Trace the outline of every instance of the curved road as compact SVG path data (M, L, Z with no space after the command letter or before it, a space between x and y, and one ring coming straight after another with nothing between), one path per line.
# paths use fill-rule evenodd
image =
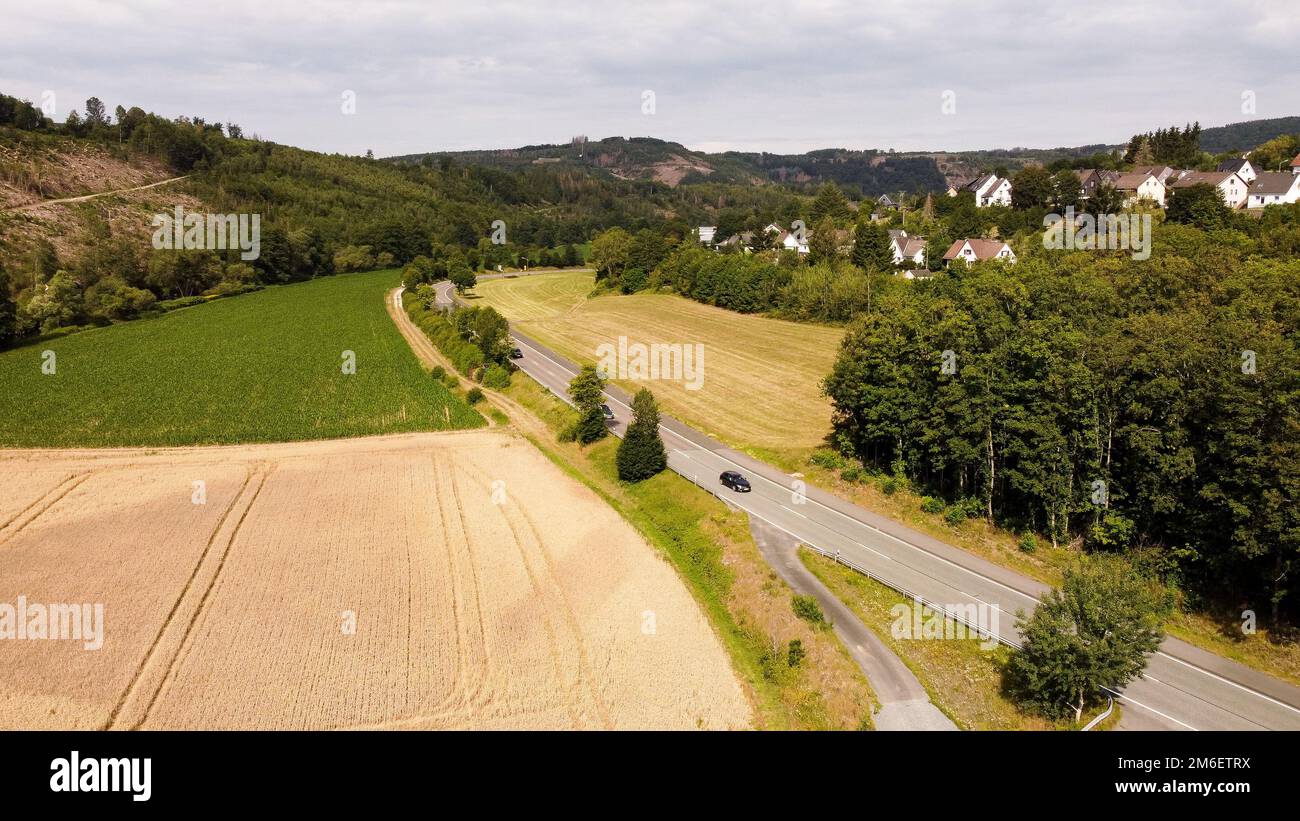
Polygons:
M1017 610L1030 611L1049 586L997 565L811 486L805 487L776 468L734 450L668 416L662 416L661 430L669 455L669 468L745 511L760 522L934 607L983 607L997 618L992 631L1000 641L1017 647L1021 637L1015 625ZM1150 660L1144 675L1117 694L1124 708L1123 729L1233 730L1300 730L1300 688L1171 637ZM553 393L568 401L565 391L578 366L511 327L512 334L525 356L514 364ZM605 391L620 431L631 418L630 396L612 385ZM738 495L720 486L717 478L723 470L739 470L749 477L754 491ZM456 299L449 282L436 285L439 305L450 308ZM479 279L503 277L489 273Z

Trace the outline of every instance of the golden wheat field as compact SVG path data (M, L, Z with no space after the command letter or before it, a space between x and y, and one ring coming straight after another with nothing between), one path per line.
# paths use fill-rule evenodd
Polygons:
M471 304L488 304L516 323L520 331L583 365L597 362L599 346L625 336L629 343L702 344L704 353L703 379L698 389L688 389L684 380L640 382L614 379L615 383L631 391L647 385L668 413L735 446L804 454L821 444L831 428L831 404L820 392L820 382L831 371L843 333L841 329L740 314L669 294L647 293L587 297L594 284L593 273L567 272L480 281L475 290L479 298Z
M103 603L103 646L93 651L77 640L0 639L0 726L7 728L737 728L750 726L751 709L720 642L675 573L606 503L562 472L517 434L500 429L274 445L152 450L0 451L0 603Z

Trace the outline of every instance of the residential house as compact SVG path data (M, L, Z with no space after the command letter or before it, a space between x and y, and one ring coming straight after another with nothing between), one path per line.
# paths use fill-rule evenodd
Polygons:
M1239 208L1246 202L1249 186L1236 172L1226 171L1204 172L1189 171L1184 173L1168 187L1172 192L1200 184L1208 184L1218 189L1225 203L1231 208Z
M993 174L988 174L976 178L962 187L962 191L969 191L974 193L976 207L986 207L996 205L1010 206L1011 202L1011 192L1012 188L1010 180Z
M1263 208L1270 205L1296 203L1300 198L1300 174L1290 174L1283 172L1260 172L1254 182L1249 186L1247 207L1252 209Z
M887 210L897 210L901 205L886 194L881 194L876 201L876 207Z
M712 244L716 231L716 226L698 226L697 231L698 241L703 244Z
M944 255L943 259L948 266L958 259L964 260L968 266L978 261L984 261L997 259L1002 260L1009 264L1015 264L1017 258L1008 243L998 240L967 238L955 241Z
M1229 172L1234 173L1247 185L1253 182L1257 175L1257 171L1245 157L1226 160L1217 165L1216 171L1221 172Z
M809 247L806 240L800 241L793 233L786 231L781 231L777 239L778 247L782 250L793 250L802 255L809 253Z
M1291 169L1293 174L1300 175L1300 154L1297 155L1290 164Z
M1165 203L1166 186L1157 176L1149 171L1124 173L1110 183L1124 198L1124 206L1128 207L1143 199L1157 203L1163 207Z
M1168 185L1170 176L1175 176L1178 172L1170 166L1164 165L1149 165L1145 166L1136 166L1125 174L1149 174L1153 176L1163 185Z
M889 230L894 265L900 265L906 262L919 267L925 267L926 241L924 237L910 236L903 230Z

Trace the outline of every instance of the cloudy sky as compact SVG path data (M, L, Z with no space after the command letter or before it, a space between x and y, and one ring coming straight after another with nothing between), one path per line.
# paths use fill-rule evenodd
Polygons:
M659 136L697 149L793 151L830 147L952 150L1019 146L1040 147L1121 141L1133 132L1195 119L1208 126L1249 119L1300 114L1300 4L1292 0L1192 0L1185 2L990 3L877 0L802 2L539 2L362 0L229 0L208 4L137 1L1 0L0 92L41 102L50 91L59 121L90 96L171 116L186 114L235 123L270 140L326 151L378 155L565 142L572 136ZM355 114L343 113L346 92L355 94Z

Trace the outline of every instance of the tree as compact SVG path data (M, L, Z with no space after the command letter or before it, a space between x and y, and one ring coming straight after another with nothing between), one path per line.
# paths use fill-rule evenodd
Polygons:
M851 259L854 265L866 271L886 271L891 269L894 259L892 245L887 230L876 222L860 221L855 228L854 241Z
M632 403L633 419L617 452L616 460L619 477L623 481L638 482L658 474L667 467L666 452L659 431L659 412L653 394L643 387L635 396Z
M448 266L448 277L458 292L463 293L476 286L477 282L476 276L462 255L451 260Z
M1051 178L1053 191L1052 202L1058 213L1064 213L1067 208L1077 206L1080 199L1080 179L1071 169L1063 169L1053 174Z
M98 97L90 97L85 104L86 111L85 122L86 126L91 129L102 126L108 125L108 120L103 102Z
M602 408L605 382L593 365L588 365L570 382L568 390L570 397L578 411L579 418L570 430L576 440L583 444L594 442L608 435Z
M621 228L613 228L599 234L592 243L589 261L596 271L597 281L604 279L617 284L629 262L632 246L632 237Z
M829 216L824 216L814 227L808 240L809 250L808 256L810 264L832 263L839 257L838 244L834 222Z
M1233 212L1225 203L1219 190L1214 186L1207 183L1199 183L1188 187L1174 189L1167 205L1166 217L1169 222L1195 225L1206 230L1214 230L1229 227L1233 218Z
M1041 208L1052 202L1055 192L1051 174L1041 166L1028 166L1012 177L1012 204L1014 208L1021 209Z
M851 212L846 197L834 182L828 181L821 184L810 210L810 222L816 225L828 217L835 224L844 223L850 218Z
M10 294L9 279L4 269L0 267L0 349L5 348L17 338L17 323L16 306Z
M1022 648L1013 655L1007 670L1014 691L1023 704L1051 717L1063 717L1071 711L1078 722L1087 703L1100 694L1102 688L1119 689L1142 673L1149 655L1155 652L1163 638L1162 621L1171 609L1171 596L1159 585L1136 575L1129 565L1114 557L1096 556L1065 572L1062 587L1047 592L1031 616L1019 615L1018 625L1024 637Z

